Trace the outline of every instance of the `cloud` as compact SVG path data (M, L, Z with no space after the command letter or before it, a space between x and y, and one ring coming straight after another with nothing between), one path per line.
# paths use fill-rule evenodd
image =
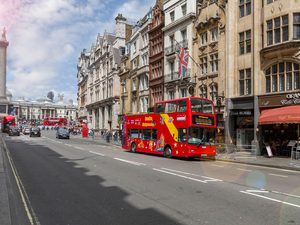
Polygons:
M144 17L146 14L155 3L155 0L132 0L124 2L119 8L117 8L114 14L115 16L119 13L121 13L127 18L132 21L136 21Z
M10 0L0 0L0 29L5 26L7 29L7 38L9 42L8 53L8 73L7 86L12 92L14 97L23 96L34 99L47 94L48 90L52 90L57 93L65 93L65 99L73 98L76 102L77 82L76 74L77 72L77 62L79 55L83 48L89 50L91 46L95 41L98 33L103 34L105 30L112 32L114 31L114 19L118 13L122 13L125 17L135 21L142 18L154 4L156 0L130 0L128 1L112 0Z

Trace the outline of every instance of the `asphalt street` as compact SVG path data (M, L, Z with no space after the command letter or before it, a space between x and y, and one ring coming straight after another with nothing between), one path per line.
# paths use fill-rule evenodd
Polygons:
M258 225L279 225L283 224L294 225L300 224L300 172L249 165L243 165L225 162L200 160L167 159L162 157L125 152L119 147L106 144L98 144L73 137L69 140L55 139L54 131L44 131L41 138L31 138L27 136L13 137L6 137L6 142L9 153L7 162L16 172L9 175L15 194L10 196L19 196L20 199L10 200L17 206L19 213L13 213L15 224L84 225L117 225L134 224L138 225L151 224L155 225L198 224L213 224L230 225L235 224Z

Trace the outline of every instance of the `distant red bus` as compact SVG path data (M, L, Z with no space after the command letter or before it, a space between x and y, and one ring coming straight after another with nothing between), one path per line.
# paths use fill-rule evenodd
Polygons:
M132 152L139 152L163 155L166 157L184 157L188 158L201 157L214 157L216 154L216 147L214 143L216 131L216 114L213 102L207 99L196 97L190 97L184 98L160 102L155 105L154 113L134 115L124 115L122 130L123 140L122 146L123 148Z
M52 117L48 117L50 118L45 118L43 122L43 125L46 126L67 126L68 122L66 118L60 118Z
M5 115L2 119L2 130L3 132L7 132L9 130L9 126L16 126L16 121L14 116L10 115Z

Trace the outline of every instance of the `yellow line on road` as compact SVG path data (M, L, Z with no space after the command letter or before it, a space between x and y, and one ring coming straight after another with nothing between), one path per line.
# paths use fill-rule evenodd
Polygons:
M24 186L19 176L15 166L12 159L10 155L10 153L2 137L1 137L3 145L4 148L11 168L17 185L22 201L26 214L31 225L40 225L40 224L36 215L35 214L33 209L31 205L27 194Z

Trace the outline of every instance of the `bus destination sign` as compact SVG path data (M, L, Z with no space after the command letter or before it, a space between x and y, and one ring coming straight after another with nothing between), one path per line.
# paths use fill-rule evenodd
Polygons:
M193 124L202 125L206 125L210 126L214 125L213 117L208 116L196 115L192 115L192 122Z

